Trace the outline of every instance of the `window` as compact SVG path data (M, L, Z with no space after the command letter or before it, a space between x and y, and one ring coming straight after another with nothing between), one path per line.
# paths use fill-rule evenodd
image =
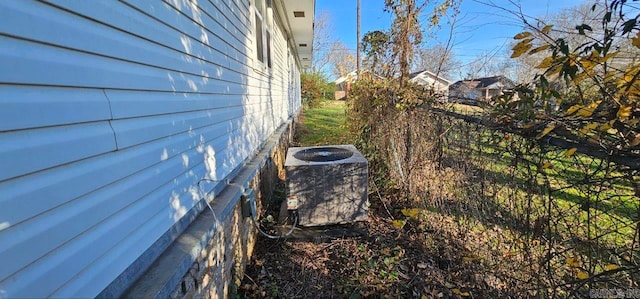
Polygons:
M255 25L256 57L258 61L268 68L272 68L271 51L271 18L272 0L255 0L254 14L255 18Z

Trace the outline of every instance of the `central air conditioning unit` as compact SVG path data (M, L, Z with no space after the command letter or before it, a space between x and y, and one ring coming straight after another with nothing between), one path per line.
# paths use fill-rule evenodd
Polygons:
M345 223L367 220L369 207L368 198L368 162L360 152L352 145L334 145L330 146L308 147L292 147L288 149L285 165L287 184L287 202L289 210L298 209L298 224L302 226L315 226Z

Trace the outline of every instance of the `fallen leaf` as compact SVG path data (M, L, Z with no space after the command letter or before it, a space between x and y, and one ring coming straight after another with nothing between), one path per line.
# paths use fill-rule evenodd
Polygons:
M631 116L632 107L630 106L621 105L617 113L617 116L621 118L627 118Z
M639 31L636 36L637 37L635 37L631 39L632 45L633 45L638 48L640 48L640 31Z
M416 208L411 208L409 209L402 209L401 212L403 215L412 218L416 218L420 212L420 209Z
M566 114L567 115L569 115L575 112L579 109L582 108L582 105L575 105L571 106L571 107L567 109Z
M571 267L579 267L581 265L579 261L576 258L570 257L566 259L566 263Z
M546 162L540 167L541 171L542 169L546 169L550 167L551 165L551 163L550 162Z
M539 139L543 137L549 133L555 128L555 124L549 124L541 133L536 136L536 139Z
M568 150L565 153L565 157L571 157L576 152L577 148L572 148Z
M416 266L420 269L424 269L428 268L428 264L424 263L418 263Z
M629 145L633 147L639 145L640 143L640 134L636 134L632 140L630 141Z
M467 256L463 257L463 261L468 262L474 261L479 259L478 258L470 257L465 257Z
M617 265L613 264L608 264L610 265L606 265L604 268L605 271L610 271L615 270L619 268Z
M585 279L589 278L589 274L583 271L579 271L577 274L577 278L580 279Z
M584 135L588 134L589 132L598 127L598 123L589 123L579 130L579 134L580 133Z
M405 221L401 220L393 220L392 223L394 227L399 228L403 228L405 224Z

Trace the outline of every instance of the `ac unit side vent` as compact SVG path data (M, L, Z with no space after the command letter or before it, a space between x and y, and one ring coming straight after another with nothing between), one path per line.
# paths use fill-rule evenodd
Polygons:
M288 199L297 202L299 219L299 224L303 226L315 226L355 222L367 220L369 204L368 199L368 162L360 152L352 145L333 145L331 146L307 147L293 147L288 150L285 165L287 184Z

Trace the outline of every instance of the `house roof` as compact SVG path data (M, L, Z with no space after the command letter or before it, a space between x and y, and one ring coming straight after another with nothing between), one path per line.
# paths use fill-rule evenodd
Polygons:
M276 3L280 16L291 35L290 42L298 55L300 64L304 68L311 68L313 49L313 32L315 9L315 0L277 0Z
M357 69L335 80L334 83L335 85L341 84L347 81L353 82L358 77L357 73ZM375 77L380 78L384 78L368 70L361 70L361 73L370 73Z
M494 76L490 77L485 77L467 80L461 80L454 83L450 86L451 89L455 89L460 87L463 85L471 88L480 89L498 89L513 88L515 85L515 83L509 79L503 76Z
M414 79L415 78L424 77L428 77L441 82L446 85L450 85L451 81L444 78L435 74L434 73L427 70L423 70L421 71L417 71L409 74L410 81Z
M346 75L339 78L334 81L334 84L338 85L339 84L343 83L349 80L350 81L352 81L357 78L357 71L354 70Z

